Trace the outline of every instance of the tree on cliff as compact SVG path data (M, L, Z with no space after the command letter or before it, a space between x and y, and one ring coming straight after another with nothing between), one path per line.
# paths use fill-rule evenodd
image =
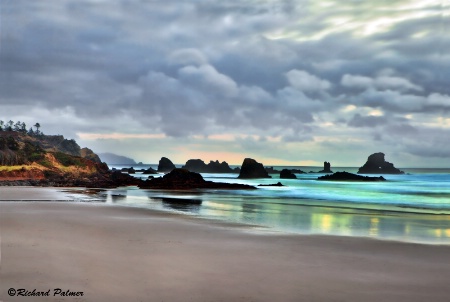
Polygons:
M38 123L37 123L33 126L36 127L36 132L34 133L39 134L39 128L42 126Z
M14 124L15 123L11 120L9 120L6 125L6 131L13 131L13 128L12 128Z

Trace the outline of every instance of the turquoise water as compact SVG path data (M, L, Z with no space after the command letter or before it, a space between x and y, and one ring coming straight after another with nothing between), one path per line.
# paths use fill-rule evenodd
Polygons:
M383 175L389 181L368 183L362 182L335 182L317 181L318 174L297 174L298 180L281 180L274 174L272 179L242 180L237 179L237 174L203 174L205 179L219 182L242 183L253 185L282 182L286 187L261 187L257 190L245 191L206 190L190 192L169 192L131 188L122 188L106 192L105 197L107 202L127 206L140 207L175 212L207 218L257 225L269 231L306 234L342 235L434 244L450 244L450 169L405 169L406 175ZM356 172L356 168L334 168L333 171L343 171ZM309 167L301 167L305 171L317 171L321 168Z

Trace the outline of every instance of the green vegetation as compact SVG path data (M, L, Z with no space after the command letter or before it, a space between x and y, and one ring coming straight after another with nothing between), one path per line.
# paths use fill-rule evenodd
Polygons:
M75 157L61 152L58 152L54 153L55 158L64 166L68 167L69 166L85 167L86 166L83 162L80 157Z
M12 166L11 171L16 170L20 167L25 167L24 169L32 168L43 171L50 170L56 173L91 173L96 171L96 168L90 166L88 161L84 158L83 154L88 155L92 158L95 154L90 150L82 152L80 146L72 139L66 139L61 135L44 135L41 131L41 125L37 123L27 131L25 123L9 121L7 122L0 120L0 170L9 171Z
M47 159L46 158L42 159L36 162L39 164L47 168L51 168L53 167L52 163Z

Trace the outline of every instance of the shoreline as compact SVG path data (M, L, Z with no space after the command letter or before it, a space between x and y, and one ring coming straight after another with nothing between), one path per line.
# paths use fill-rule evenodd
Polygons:
M372 208L351 207L347 204L340 206L321 204L295 204L303 209L301 213L314 216L319 225L316 225L314 229L293 228L256 221L244 221L194 212L184 209L173 208L172 204L161 205L160 199L165 197L157 197L157 201L144 204L138 199L131 202L120 203L121 199L113 200L116 196L123 198L128 196L120 190L120 194L116 195L112 189L92 189L81 187L40 187L28 186L26 187L1 187L0 205L5 202L32 202L81 203L90 204L98 206L115 206L146 211L155 211L167 215L175 215L181 219L191 219L200 220L215 224L219 223L230 226L237 225L245 226L254 233L266 233L280 236L284 235L346 237L393 242L445 246L450 246L450 229L446 229L444 224L435 224L450 218L448 214L424 212L400 211L386 207L382 209ZM403 220L412 219L410 223L415 224L429 223L438 227L431 235L419 234L406 236L399 236L395 233L386 233L386 227L393 227L398 228L399 224L389 225L381 225L381 220L385 221L391 217L399 217ZM359 229L358 226L342 228L341 222L332 227L332 223L340 222L339 217L355 217L374 217L370 220L370 229ZM414 227L406 226L410 232L414 232ZM305 220L305 215L299 217ZM439 232L439 238L435 233Z
M64 301L221 301L328 301L332 300L353 301L448 301L447 281L450 277L449 246L429 245L339 236L278 234L255 231L249 226L210 220L137 208L91 203L39 202L0 202L0 222L1 240L0 301L30 301L30 297L8 297L8 288L22 288L39 291L57 288L85 293L81 298L65 297ZM32 297L33 301L60 301L61 297Z

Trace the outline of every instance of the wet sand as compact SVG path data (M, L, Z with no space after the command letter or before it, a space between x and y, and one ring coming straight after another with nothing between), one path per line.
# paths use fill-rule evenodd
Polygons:
M450 247L401 243L350 237L283 235L258 232L246 226L221 223L154 211L90 203L34 202L0 202L1 261L0 272L0 301L378 301L449 301L450 259ZM42 291L50 290L50 297L9 297L9 288ZM73 297L52 296L56 287L64 291L83 292L83 296Z
M60 201L73 200L73 198L68 194L64 192L62 188L43 187L11 186L0 186L0 201Z

